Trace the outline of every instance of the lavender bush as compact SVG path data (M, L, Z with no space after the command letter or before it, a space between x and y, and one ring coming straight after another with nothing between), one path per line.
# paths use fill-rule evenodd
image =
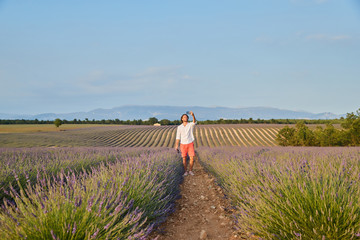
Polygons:
M27 182L34 184L39 176L45 174L51 174L55 175L63 169L66 173L70 169L75 172L78 172L82 170L88 170L93 167L105 162L108 163L118 161L124 158L132 156L138 156L143 153L147 153L161 151L161 148L156 149L142 148L124 148L102 147L94 147L90 148L86 147L79 147L77 148L0 148L0 200L2 200L4 196L3 190L9 190L9 184L11 183L17 191L19 190L17 182L18 180L24 188Z
M145 151L122 158L117 161L108 163L103 162L86 170L76 172L69 169L66 173L63 169L55 175L48 174L38 177L35 184L28 183L25 188L18 180L19 192L11 186L9 194L13 200L5 200L0 215L0 239L7 239L145 239L155 225L161 222L168 213L172 211L174 199L178 197L179 190L178 186L181 180L182 167L177 154L170 150L163 149Z
M244 228L265 239L358 239L360 235L360 172L359 166L360 148L222 148L215 149L203 148L199 149L199 157L205 168L215 175L220 185L224 188L226 193L238 210L236 220L239 227Z

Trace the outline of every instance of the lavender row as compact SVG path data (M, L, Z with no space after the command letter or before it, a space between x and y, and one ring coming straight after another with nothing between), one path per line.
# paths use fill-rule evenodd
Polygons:
M205 168L216 176L218 182L223 188L237 210L235 220L238 227L250 232L264 239L359 239L360 233L360 148L282 148L278 147L268 148L203 148L199 149L199 157Z
M177 154L170 150L162 149L163 150L133 152L133 156L123 157L114 162L102 163L87 170L76 172L70 169L66 173L63 169L55 175L45 174L38 178L34 184L28 183L25 187L18 181L19 192L12 187L8 194L11 200L5 200L0 213L0 239L145 239L155 225L159 224L173 209L174 201L179 195L179 184L181 180L182 167Z
M86 147L79 147L77 148L0 148L0 200L2 200L4 196L3 190L9 190L9 186L10 182L18 191L17 183L18 179L23 187L27 182L34 183L36 182L38 177L44 174L57 174L62 168L66 172L70 169L75 172L86 170L105 162L115 162L125 157L138 156L144 153L159 151L162 149L157 149L135 148L131 149L127 148L97 147L90 148Z

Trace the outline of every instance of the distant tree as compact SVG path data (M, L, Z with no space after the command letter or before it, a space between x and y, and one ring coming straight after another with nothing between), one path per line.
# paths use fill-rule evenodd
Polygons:
M301 121L296 124L296 145L301 146L312 146L314 145L315 139L313 132L307 127L303 121Z
M158 123L158 119L154 117L150 117L152 118L149 118L148 123L150 125L154 125L152 124Z
M160 119L160 124L163 125L170 125L171 123L171 121L167 119L162 119L161 121Z
M347 135L346 138L348 139L349 143L349 145L354 146L360 145L360 109L358 109L355 115L352 111L352 113L347 113L347 115L345 121L341 125L343 128L347 130L346 135Z
M58 118L54 120L54 123L57 128L62 124L62 121Z
M279 145L284 146L291 146L295 145L295 140L294 142L295 136L295 129L293 128L288 127L290 126L286 126L280 130L277 135L276 139L279 144Z

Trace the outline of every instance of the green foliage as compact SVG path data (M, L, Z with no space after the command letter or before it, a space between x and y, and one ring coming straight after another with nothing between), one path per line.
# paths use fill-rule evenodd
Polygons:
M158 119L154 117L153 117L149 118L150 119L146 122L150 125L154 125L152 124L158 123Z
M162 119L160 122L161 125L171 125L171 121L167 119Z
M286 126L280 130L277 135L276 139L279 144L279 145L284 146L288 146L295 145L294 139L295 133L295 129L293 128L288 127L290 126Z
M341 126L345 129L336 129L331 123L327 123L325 128L318 127L314 130L310 130L305 124L305 122L298 122L295 128L291 128L287 126L281 129L278 134L276 139L280 146L286 146L360 146L360 109L356 111L356 114L352 113L348 113L346 119L343 119Z
M314 138L315 140L314 134L305 124L304 122L300 122L296 124L296 128L297 130L295 136L295 142L297 146L313 146L314 144Z
M55 119L54 123L56 127L59 127L62 123L62 121L58 118L56 119Z

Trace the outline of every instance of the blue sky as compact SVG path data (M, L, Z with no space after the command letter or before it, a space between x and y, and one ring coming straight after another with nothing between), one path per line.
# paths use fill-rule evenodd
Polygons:
M0 1L0 112L32 114L52 112L61 113L92 110L98 108L111 108L128 104L143 105L207 106L242 107L265 106L293 110L304 110L316 113L323 112L344 113L359 110L360 68L360 2L355 0L254 0L250 1L230 0L223 1L207 0L178 0L86 1Z

